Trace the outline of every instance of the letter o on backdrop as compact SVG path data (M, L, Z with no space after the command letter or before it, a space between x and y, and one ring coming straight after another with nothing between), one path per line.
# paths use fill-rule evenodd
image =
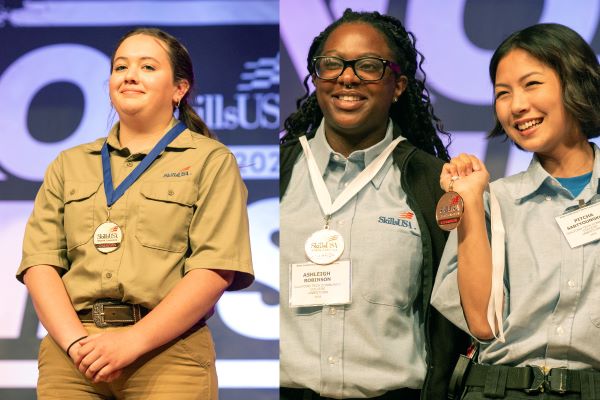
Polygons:
M41 181L47 166L62 150L94 139L105 135L108 127L107 123L110 110L110 104L108 96L107 82L110 72L110 60L105 54L91 47L75 44L55 44L36 49L25 54L12 63L0 77L0 156L0 164L7 171L20 178L33 181ZM28 133L27 116L30 105L36 94L44 87L55 82L69 82L79 87L84 96L84 108L81 120L75 131L63 141L51 143L38 142Z

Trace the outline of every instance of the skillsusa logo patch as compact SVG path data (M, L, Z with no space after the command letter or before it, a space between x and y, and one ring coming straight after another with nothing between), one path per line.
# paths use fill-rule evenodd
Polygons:
M415 214L410 211L402 212L396 217L392 217L378 216L378 223L398 226L402 228L412 229L416 229L413 219Z
M163 174L163 178L178 177L186 176L190 175L190 166L187 166L179 171L171 172L167 172Z

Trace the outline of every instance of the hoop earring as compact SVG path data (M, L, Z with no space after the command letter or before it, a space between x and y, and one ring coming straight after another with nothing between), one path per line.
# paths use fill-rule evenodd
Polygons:
M181 108L180 107L181 99L179 99L176 104L175 107L177 109Z

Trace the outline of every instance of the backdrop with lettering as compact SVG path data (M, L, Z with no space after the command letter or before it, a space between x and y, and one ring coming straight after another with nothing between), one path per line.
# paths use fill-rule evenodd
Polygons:
M110 56L117 41L126 32L136 26L157 26L180 38L193 57L197 83L192 102L199 114L236 156L249 192L249 209L253 257L257 280L250 288L239 292L226 293L218 304L217 311L209 321L217 347L219 381L222 399L276 399L278 382L278 313L277 234L278 224L277 181L278 177L279 77L278 2L271 0L247 1L0 1L0 255L0 399L33 399L37 373L37 347L45 332L38 321L24 286L15 280L14 274L20 261L23 231L46 167L64 149L105 136L116 117L110 105L107 87L110 70Z
M451 156L463 152L472 153L484 160L494 179L526 169L532 155L519 150L508 141L498 139L487 141L486 134L493 126L492 102L493 93L488 74L488 63L494 50L501 41L514 31L541 22L555 22L569 26L585 38L598 54L600 50L600 0L533 0L529 1L511 0L329 0L280 0L281 58L281 124L295 108L295 102L304 92L302 82L306 74L306 57L312 39L334 20L340 17L348 6L356 10L377 11L392 15L403 21L407 29L415 34L418 48L425 56L424 68L436 113L443 121L445 127L452 135Z

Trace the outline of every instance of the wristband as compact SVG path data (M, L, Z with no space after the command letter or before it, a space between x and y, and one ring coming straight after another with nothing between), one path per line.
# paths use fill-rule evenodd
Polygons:
M66 354L70 357L69 351L73 345L84 339L88 337L89 336L85 335L75 340L68 346L66 350Z

